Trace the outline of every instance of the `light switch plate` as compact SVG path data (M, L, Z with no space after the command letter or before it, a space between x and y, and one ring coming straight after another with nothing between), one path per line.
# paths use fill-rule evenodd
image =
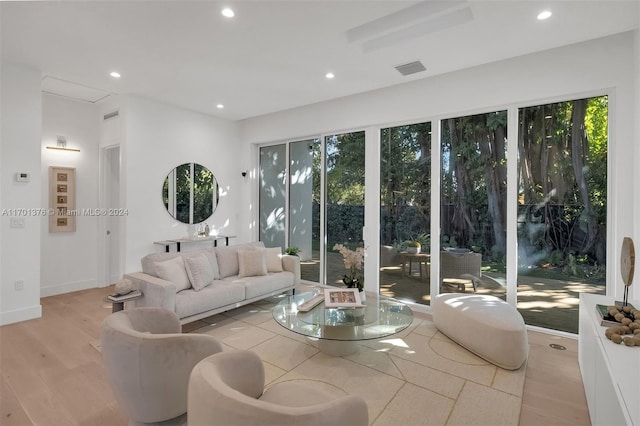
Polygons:
M10 219L10 227L13 228L25 228L25 218L21 217L14 217Z

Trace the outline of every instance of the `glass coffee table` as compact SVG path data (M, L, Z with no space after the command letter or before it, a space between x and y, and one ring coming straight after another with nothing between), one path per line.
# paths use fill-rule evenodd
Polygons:
M302 293L291 296L286 296L273 308L273 316L276 322L290 331L306 336L308 340L321 351L334 356L345 356L356 352L359 348L358 341L377 339L389 336L399 332L408 327L413 322L413 313L407 305L394 299L372 293L366 293L366 306L353 308L325 308L323 301L307 312L298 311L298 306L318 295L323 290Z

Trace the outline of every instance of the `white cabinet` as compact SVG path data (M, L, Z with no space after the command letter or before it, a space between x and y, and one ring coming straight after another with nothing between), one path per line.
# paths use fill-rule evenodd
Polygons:
M616 344L608 340L604 334L606 327L600 326L600 319L595 309L596 304L609 305L614 305L614 298L610 297L583 293L580 297L579 324L579 362L592 424L605 426L622 425L640 426L640 347L628 347L623 344ZM636 308L640 307L640 303L632 302Z

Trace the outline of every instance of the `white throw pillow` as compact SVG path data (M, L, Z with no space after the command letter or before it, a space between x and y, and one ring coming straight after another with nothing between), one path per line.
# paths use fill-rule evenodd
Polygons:
M267 268L268 272L283 272L282 263L282 251L281 247L274 247L272 248L266 248L266 258Z
M186 289L191 287L188 276L185 269L183 258L181 256L177 256L168 260L155 263L155 268L158 274L159 278L172 282L176 285L176 292Z
M214 273L209 260L205 254L201 254L196 256L185 257L184 260L187 274L190 282L194 290L198 291L206 287L212 283L214 278Z
M252 250L238 250L239 273L239 277L258 276L267 274L266 256L265 249L256 249Z

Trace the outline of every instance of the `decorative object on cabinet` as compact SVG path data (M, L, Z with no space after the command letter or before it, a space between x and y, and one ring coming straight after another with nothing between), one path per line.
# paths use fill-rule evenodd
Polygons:
M622 279L625 286L623 296L622 306L628 306L628 299L629 287L631 286L633 279L635 263L635 252L633 240L628 237L624 237L622 245L620 259L620 263Z
M49 232L76 232L76 217L77 215L75 194L76 178L76 169L67 167L49 166L50 193L49 198L50 202L49 217Z

